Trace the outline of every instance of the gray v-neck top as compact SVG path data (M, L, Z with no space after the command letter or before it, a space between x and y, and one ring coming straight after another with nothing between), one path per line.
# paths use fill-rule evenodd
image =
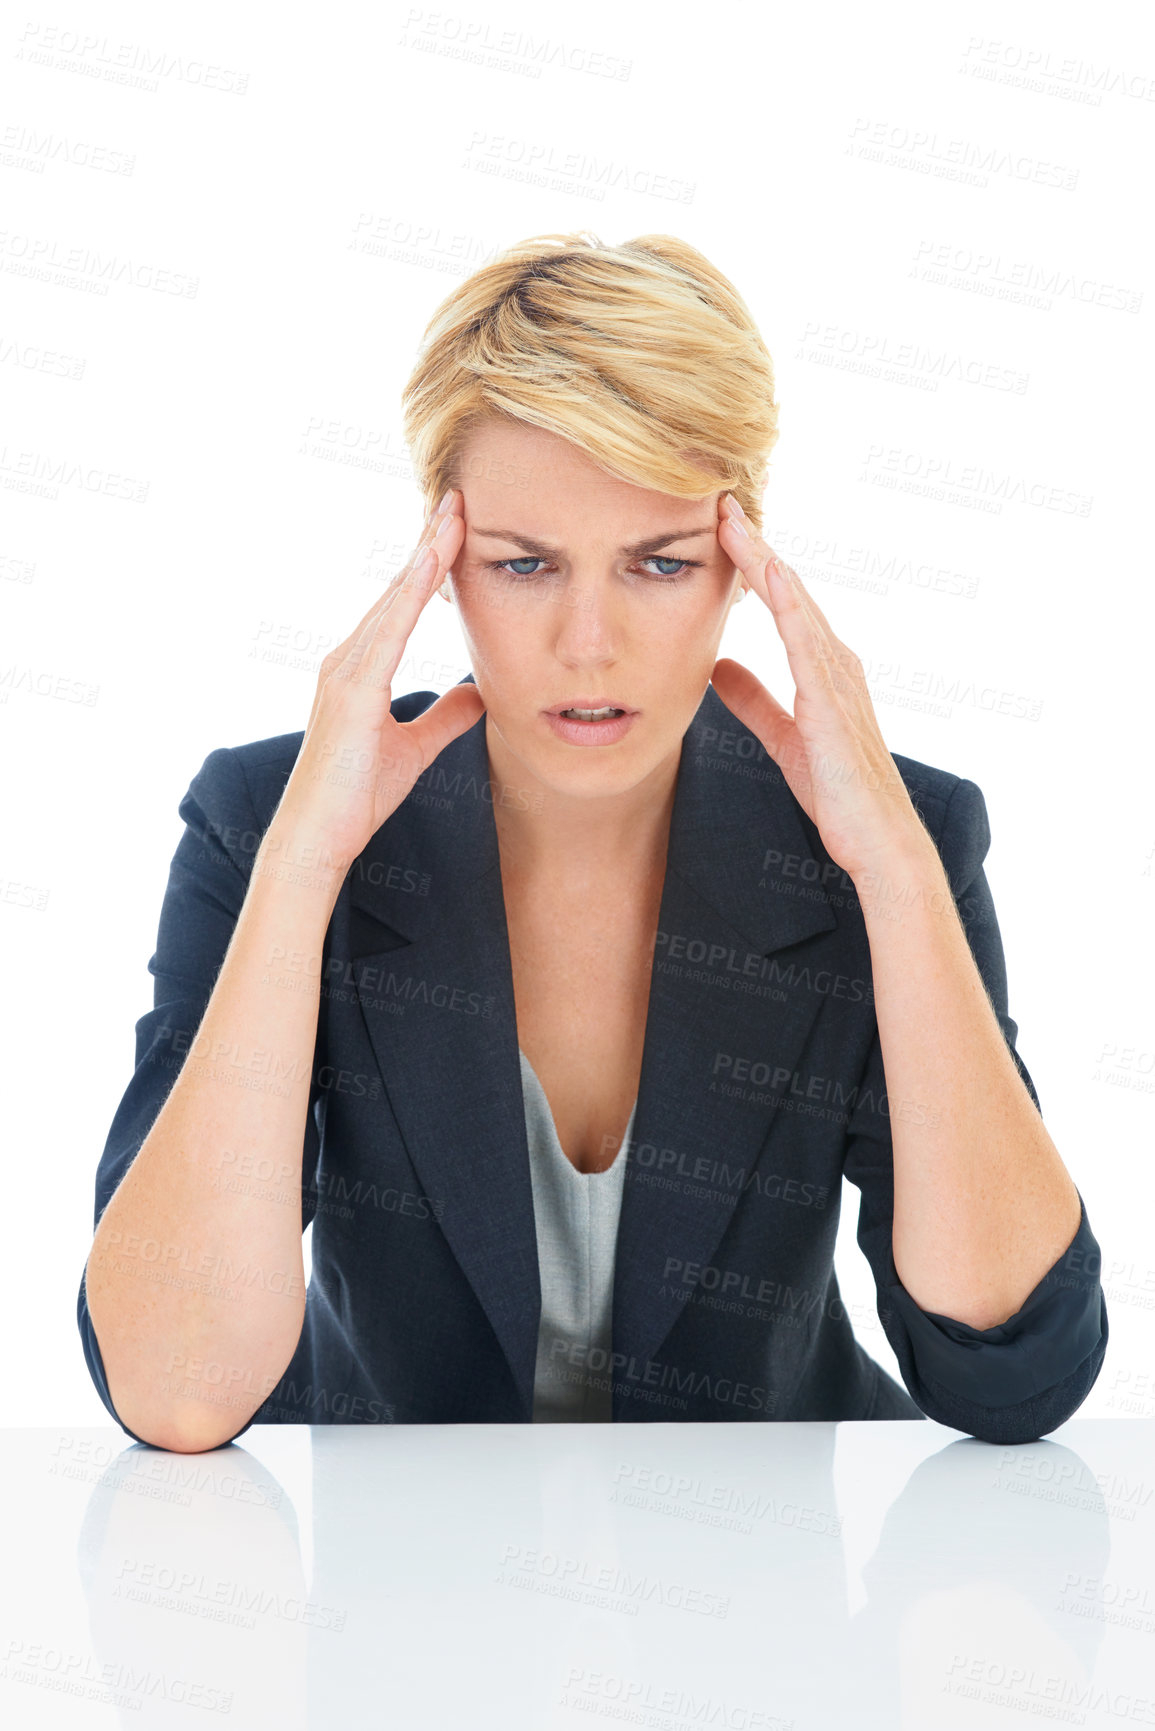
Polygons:
M542 1298L534 1388L533 1422L612 1422L612 1388L609 1364L615 1250L628 1145L633 1133L636 1099L616 1158L604 1172L580 1174L563 1152L545 1092L527 1057L519 1048Z

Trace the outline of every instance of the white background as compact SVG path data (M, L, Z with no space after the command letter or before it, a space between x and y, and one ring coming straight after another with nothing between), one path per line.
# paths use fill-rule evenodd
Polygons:
M1019 1048L1102 1247L1112 1334L1107 1362L1079 1417L1154 1411L1151 1139L1155 1030L1149 975L1155 879L1148 635L1152 272L1149 190L1155 129L1155 33L1136 5L711 5L678 26L668 5L526 6L500 0L493 11L337 4L319 9L63 5L10 15L0 38L0 492L0 722L6 734L0 884L4 969L5 1245L0 1274L5 1350L0 1423L107 1424L81 1356L74 1300L91 1237L94 1170L134 1062L134 1022L153 1004L149 960L185 787L210 750L304 727L322 654L346 635L410 550L422 511L399 434L399 397L427 318L453 285L500 248L531 234L588 229L609 243L656 231L683 235L727 273L753 310L777 365L782 426L766 500L766 531L864 662L889 747L979 783L994 833L987 866L1004 940ZM470 670L452 608L427 606L393 689L446 688ZM858 1192L846 1187L837 1268L861 1340L893 1372L855 1232ZM722 643L790 704L793 689L770 613L749 596Z

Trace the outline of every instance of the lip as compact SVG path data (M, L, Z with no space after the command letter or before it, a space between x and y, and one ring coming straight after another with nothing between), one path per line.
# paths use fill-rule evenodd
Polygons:
M639 713L636 709L613 697L589 698L585 697L575 697L566 700L544 711L547 715L559 715L566 709L576 709L595 710L611 707L623 710L627 714Z
M543 714L555 736L569 745L585 747L614 745L628 733L640 711L628 710L617 716L598 722L588 722L566 718L554 710L546 710ZM598 708L600 704L562 705L562 707Z

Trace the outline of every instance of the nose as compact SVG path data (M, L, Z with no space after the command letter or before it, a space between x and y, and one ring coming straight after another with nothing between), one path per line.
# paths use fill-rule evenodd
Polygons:
M575 569L565 585L553 591L553 599L560 612L556 625L555 648L559 658L571 665L600 665L616 659L620 651L622 631L618 600L609 577Z

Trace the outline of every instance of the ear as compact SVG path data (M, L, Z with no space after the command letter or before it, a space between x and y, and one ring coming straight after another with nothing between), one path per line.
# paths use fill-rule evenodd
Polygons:
M740 580L733 590L729 599L727 611L734 605L743 600L749 586L744 577L740 577Z

